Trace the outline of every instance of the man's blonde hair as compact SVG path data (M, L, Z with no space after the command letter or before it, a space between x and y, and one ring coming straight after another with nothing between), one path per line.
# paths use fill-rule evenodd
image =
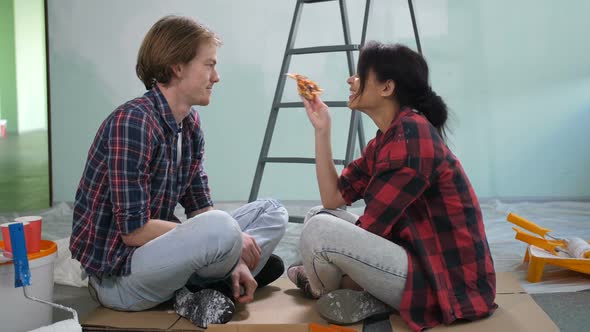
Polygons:
M157 82L164 84L168 83L171 79L173 75L172 66L176 64L185 64L191 61L195 57L200 46L204 44L208 43L218 46L222 44L221 39L209 28L188 17L174 16L165 16L154 24L145 36L138 53L136 68L137 75L149 91Z

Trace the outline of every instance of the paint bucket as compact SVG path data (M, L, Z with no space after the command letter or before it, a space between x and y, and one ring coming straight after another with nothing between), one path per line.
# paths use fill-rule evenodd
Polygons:
M6 134L7 120L3 119L0 119L0 138L2 138L6 137Z
M52 324L52 317L53 307L44 304L32 301L24 297L22 288L15 288L15 273L12 261L0 263L0 331L7 331L19 332L29 331L44 326ZM43 300L49 301L53 301L54 271L54 265L57 254L57 246L54 242L46 240L41 240L40 252L28 255L29 265L31 276L31 286L27 287L30 295ZM0 248L4 249L4 242L0 240Z

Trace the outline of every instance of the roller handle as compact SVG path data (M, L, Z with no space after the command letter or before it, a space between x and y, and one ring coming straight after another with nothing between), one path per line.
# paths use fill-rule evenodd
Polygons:
M507 217L507 221L508 221L527 230L531 232L539 235L543 237L549 232L551 232L551 229L545 228L542 227L528 220L513 213L510 213Z
M557 254L555 248L563 244L558 241L553 241L540 238L528 233L521 230L513 226L513 229L516 233L515 239L519 240L526 243L530 244L548 251L555 255Z

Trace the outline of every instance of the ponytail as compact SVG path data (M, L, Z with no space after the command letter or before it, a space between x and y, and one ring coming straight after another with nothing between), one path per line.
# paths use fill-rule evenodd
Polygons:
M437 130L443 139L445 135L445 124L448 116L448 112L446 104L440 96L438 95L428 86L422 95L418 96L411 106L422 113Z

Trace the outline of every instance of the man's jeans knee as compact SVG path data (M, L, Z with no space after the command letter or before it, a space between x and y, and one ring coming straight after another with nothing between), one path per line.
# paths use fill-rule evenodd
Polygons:
M242 243L241 230L237 222L226 212L218 210L214 210L203 213L207 216L206 220L195 219L196 217L190 220L185 224L197 223L194 232L199 232L199 238L205 237L207 239L200 245L196 243L191 247L193 255L192 260L195 267L195 274L202 278L223 278L229 274L238 261L241 255Z
M288 215L287 211L281 203L274 199L260 199L242 206L230 214L235 218L243 232L248 234L254 237L262 252L258 266L251 272L255 276L261 270L285 233L288 222Z

